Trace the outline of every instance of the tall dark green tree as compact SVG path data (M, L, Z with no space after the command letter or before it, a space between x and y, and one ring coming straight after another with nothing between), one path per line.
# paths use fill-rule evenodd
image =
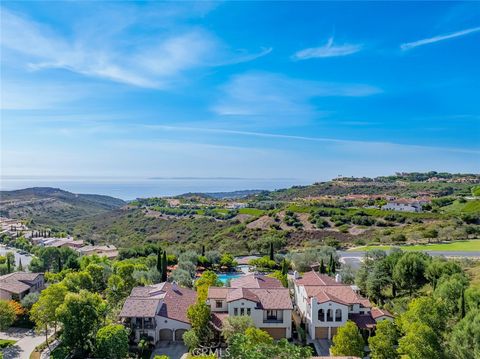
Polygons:
M322 257L320 264L319 271L321 274L325 274L326 273L326 269L323 258Z
M167 256L166 251L163 251L163 255L161 263L161 281L163 282L167 281L167 267L168 263L167 260Z
M205 255L205 245L202 245L202 249L201 254L203 258Z
M288 273L288 265L286 259L284 258L282 262L281 269L282 276L283 275L287 275Z
M269 256L272 261L274 260L274 245L272 241L270 244L270 256Z
M156 267L158 272L161 273L162 273L162 252L159 246L157 253L157 258Z

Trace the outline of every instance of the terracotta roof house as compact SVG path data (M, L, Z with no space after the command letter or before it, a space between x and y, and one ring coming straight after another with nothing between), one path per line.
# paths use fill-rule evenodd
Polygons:
M186 315L188 307L196 302L197 298L197 293L191 289L180 287L174 283L164 282L158 284L142 287L137 287L133 288L131 294L126 300L120 313L119 317L123 319L125 325L131 328L134 333L136 341L139 341L142 335L147 335L155 343L162 341L182 341L184 333L192 327Z
M221 329L223 320L229 316L250 316L255 324L256 327L266 331L275 339L286 338L291 338L291 331L292 313L293 307L291 297L288 289L283 287L279 280L262 275L252 274L231 281L231 287L209 287L207 302L210 306L212 315L212 324L219 330Z
M5 300L20 300L26 295L33 292L39 292L44 289L44 277L43 273L14 272L6 275L0 276L0 299Z
M343 326L348 320L355 322L360 329L369 331L373 330L378 321L387 319L392 320L393 316L385 310L381 310L377 308L373 308L369 300L360 295L356 287L343 284L340 277L333 278L314 271L305 273L302 277L297 276L294 280L294 287L296 308L306 328L307 332L311 339L332 339L339 327Z

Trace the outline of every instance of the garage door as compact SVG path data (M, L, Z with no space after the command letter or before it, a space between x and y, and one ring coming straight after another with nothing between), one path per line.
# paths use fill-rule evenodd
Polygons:
M183 334L188 330L184 329L177 329L175 332L175 341L183 341Z
M170 329L161 329L159 332L159 339L162 341L169 341L173 340L173 331Z
M338 328L336 327L332 327L331 330L331 339L334 339L332 338L336 335Z
M265 331L271 336L275 339L279 339L287 337L286 336L286 328L259 328Z
M328 339L328 327L316 327L315 332L315 338L318 339Z

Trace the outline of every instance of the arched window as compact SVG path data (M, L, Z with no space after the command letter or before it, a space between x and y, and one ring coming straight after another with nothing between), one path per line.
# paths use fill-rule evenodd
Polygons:
M335 321L342 321L342 313L341 309L336 309L335 314Z
M328 309L327 312L327 320L328 322L332 322L333 320L333 311L332 309Z
M318 320L323 321L321 322L325 321L325 314L324 309L319 309L318 314Z

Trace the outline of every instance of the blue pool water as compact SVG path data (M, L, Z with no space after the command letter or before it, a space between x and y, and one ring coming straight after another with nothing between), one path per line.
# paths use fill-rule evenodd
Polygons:
M222 274L218 274L218 279L224 283L226 283L228 280L237 278L243 276L243 274L239 273L224 273Z

